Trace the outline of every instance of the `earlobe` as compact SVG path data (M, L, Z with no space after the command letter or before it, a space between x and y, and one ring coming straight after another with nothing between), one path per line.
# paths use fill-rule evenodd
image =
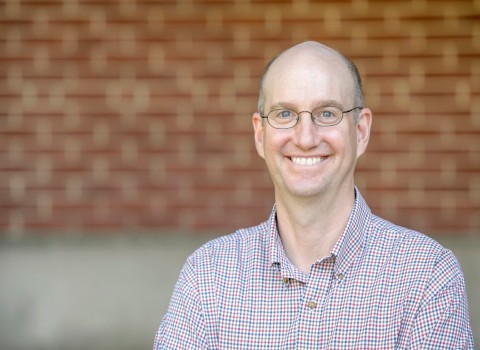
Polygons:
M264 129L263 120L258 112L257 112L253 114L252 119L253 126L254 130L254 135L255 145L258 153L260 157L264 158L263 142L264 140Z

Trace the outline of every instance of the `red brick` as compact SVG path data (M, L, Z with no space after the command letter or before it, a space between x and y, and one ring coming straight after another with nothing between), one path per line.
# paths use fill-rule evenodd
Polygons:
M0 169L0 230L6 234L77 231L86 233L176 229L221 232L256 223L268 215L273 203L272 185L263 161L257 156L253 141L251 116L257 107L258 81L267 62L281 50L306 39L325 41L353 59L364 75L366 105L373 109L374 121L369 149L358 163L357 182L375 211L394 221L430 233L442 232L469 233L480 230L478 189L480 124L477 117L479 94L478 16L471 1L412 2L350 1L301 2L281 1L224 2L198 1L189 3L140 1L125 3L109 0L66 3L56 0L11 2L0 4Z

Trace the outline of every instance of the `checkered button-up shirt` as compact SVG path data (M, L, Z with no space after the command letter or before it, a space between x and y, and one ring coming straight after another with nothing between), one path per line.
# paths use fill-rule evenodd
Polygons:
M464 279L458 263L452 253L424 235L392 224L372 214L357 189L355 205L346 228L329 255L317 261L311 268L309 275L302 273L287 258L277 231L275 206L269 219L261 224L209 242L189 257L182 270L167 312L155 337L154 349L407 349L473 349L473 339L470 327Z

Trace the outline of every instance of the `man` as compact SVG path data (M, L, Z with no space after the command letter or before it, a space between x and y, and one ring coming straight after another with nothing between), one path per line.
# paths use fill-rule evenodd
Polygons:
M276 202L270 218L264 223L209 242L188 258L180 275L168 310L156 335L154 349L473 349L473 339L470 327L463 275L453 254L422 234L392 224L372 214L354 183L354 166L367 147L372 119L371 111L364 107L360 77L353 63L333 49L314 42L306 42L284 51L268 66L261 81L259 111L253 115L254 134L257 151L265 161L274 184Z

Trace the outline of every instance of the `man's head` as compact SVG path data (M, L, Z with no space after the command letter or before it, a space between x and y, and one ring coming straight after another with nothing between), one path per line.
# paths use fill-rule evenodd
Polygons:
M314 42L306 42L293 47L276 57L268 67L262 79L259 103L259 113L253 115L256 147L259 154L265 160L275 186L277 201L279 196L291 195L300 197L315 196L330 191L337 192L348 187L353 192L353 173L357 158L363 153L367 145L370 132L371 114L369 108L360 108L347 113L341 113L339 123L332 126L320 126L315 124L309 112L317 108L336 108L341 111L348 111L355 107L363 107L363 99L361 91L361 81L356 68L350 61L336 51L324 45ZM297 124L288 129L276 129L263 121L270 111L279 109L298 113L299 117Z
M298 45L290 49L299 48L315 48L327 50L336 55L342 60L343 60L346 66L349 70L351 74L353 87L353 105L358 106L363 106L364 102L362 84L361 76L355 64L350 59L333 49L320 43L309 41ZM266 67L260 81L259 97L258 102L258 111L261 115L265 113L265 95L266 93L264 83L272 65L274 65L275 61L285 53L288 53L289 49L287 51L276 56ZM353 115L358 118L358 112Z

